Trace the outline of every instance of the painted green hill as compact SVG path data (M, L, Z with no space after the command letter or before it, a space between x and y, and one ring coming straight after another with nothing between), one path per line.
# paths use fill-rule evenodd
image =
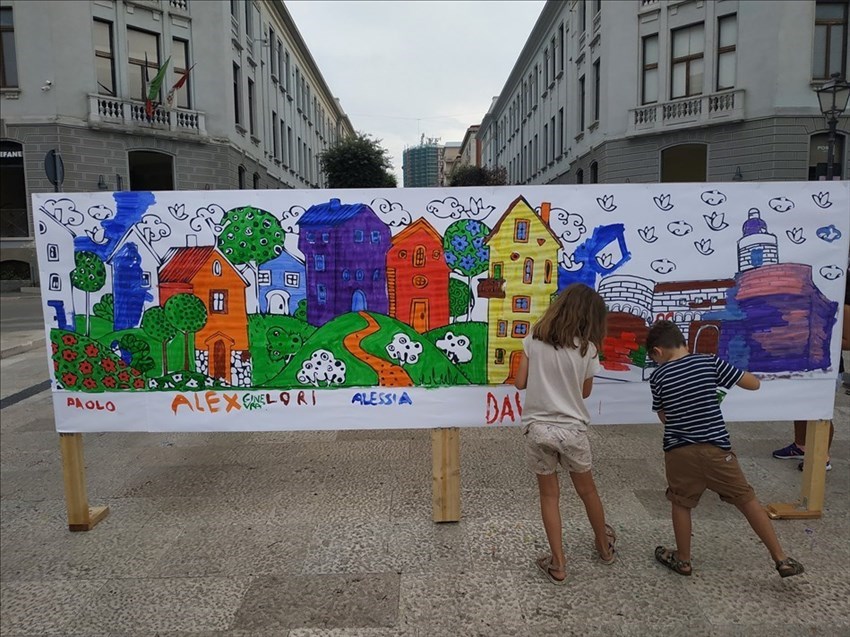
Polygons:
M487 353L488 325L484 322L460 322L428 331L423 335L434 344L444 337L446 333L451 332L456 336L465 335L470 339L470 350L473 356L472 360L467 363L460 363L455 367L473 384L487 385Z

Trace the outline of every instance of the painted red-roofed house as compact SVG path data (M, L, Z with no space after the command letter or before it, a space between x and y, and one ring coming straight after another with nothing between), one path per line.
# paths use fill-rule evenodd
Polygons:
M420 333L449 324L449 269L443 254L442 238L428 221L420 219L392 238L392 246L387 255L387 271L389 306L388 314L408 324Z
M160 302L163 307L169 298L177 294L186 293L195 295L203 302L207 312L207 322L194 336L196 370L237 386L251 386L251 362L248 336L246 302L246 289L248 283L237 270L215 246L172 248L166 255L159 273L159 288Z

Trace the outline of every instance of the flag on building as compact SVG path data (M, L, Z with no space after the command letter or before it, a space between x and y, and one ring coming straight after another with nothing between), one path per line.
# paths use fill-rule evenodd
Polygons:
M148 118L152 118L154 113L154 100L158 100L159 95L161 88L170 59L170 56L158 70L156 75L150 83L147 94L147 98L145 104L145 110Z
M194 67L194 64L186 70L184 72L180 78L172 87L169 91L166 99L168 108L171 109L173 105L173 101L176 93L176 91L180 90L186 83L188 79L189 74Z

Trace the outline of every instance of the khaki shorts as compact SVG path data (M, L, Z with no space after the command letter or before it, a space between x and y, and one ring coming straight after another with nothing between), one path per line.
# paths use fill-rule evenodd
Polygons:
M545 475L555 473L558 463L567 471L575 473L582 473L591 470L591 451L586 431L566 428L555 425L541 424L532 424L525 435L526 441L526 457L529 469L536 474Z
M708 489L717 493L723 501L736 505L742 505L755 498L755 493L747 481L740 467L735 453L730 450L725 450L711 444L695 444L684 446L665 452L665 466L668 485L666 496L672 502L686 508L696 507L703 492Z

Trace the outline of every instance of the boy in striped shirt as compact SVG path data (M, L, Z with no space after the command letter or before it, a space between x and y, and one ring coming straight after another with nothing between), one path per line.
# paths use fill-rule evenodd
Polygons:
M674 550L659 545L655 551L655 559L678 574L688 576L692 575L691 556L691 509L696 507L703 492L708 489L717 493L723 501L733 504L741 511L755 532L768 549L782 578L805 572L801 564L784 553L769 519L744 475L733 451L720 408L718 388L730 389L736 385L748 390L757 390L761 383L753 374L738 369L713 355L691 354L680 329L671 321L658 321L652 326L647 337L646 347L648 356L659 365L650 378L652 406L664 426L665 469L668 483L667 498L671 501L673 529L677 545Z

